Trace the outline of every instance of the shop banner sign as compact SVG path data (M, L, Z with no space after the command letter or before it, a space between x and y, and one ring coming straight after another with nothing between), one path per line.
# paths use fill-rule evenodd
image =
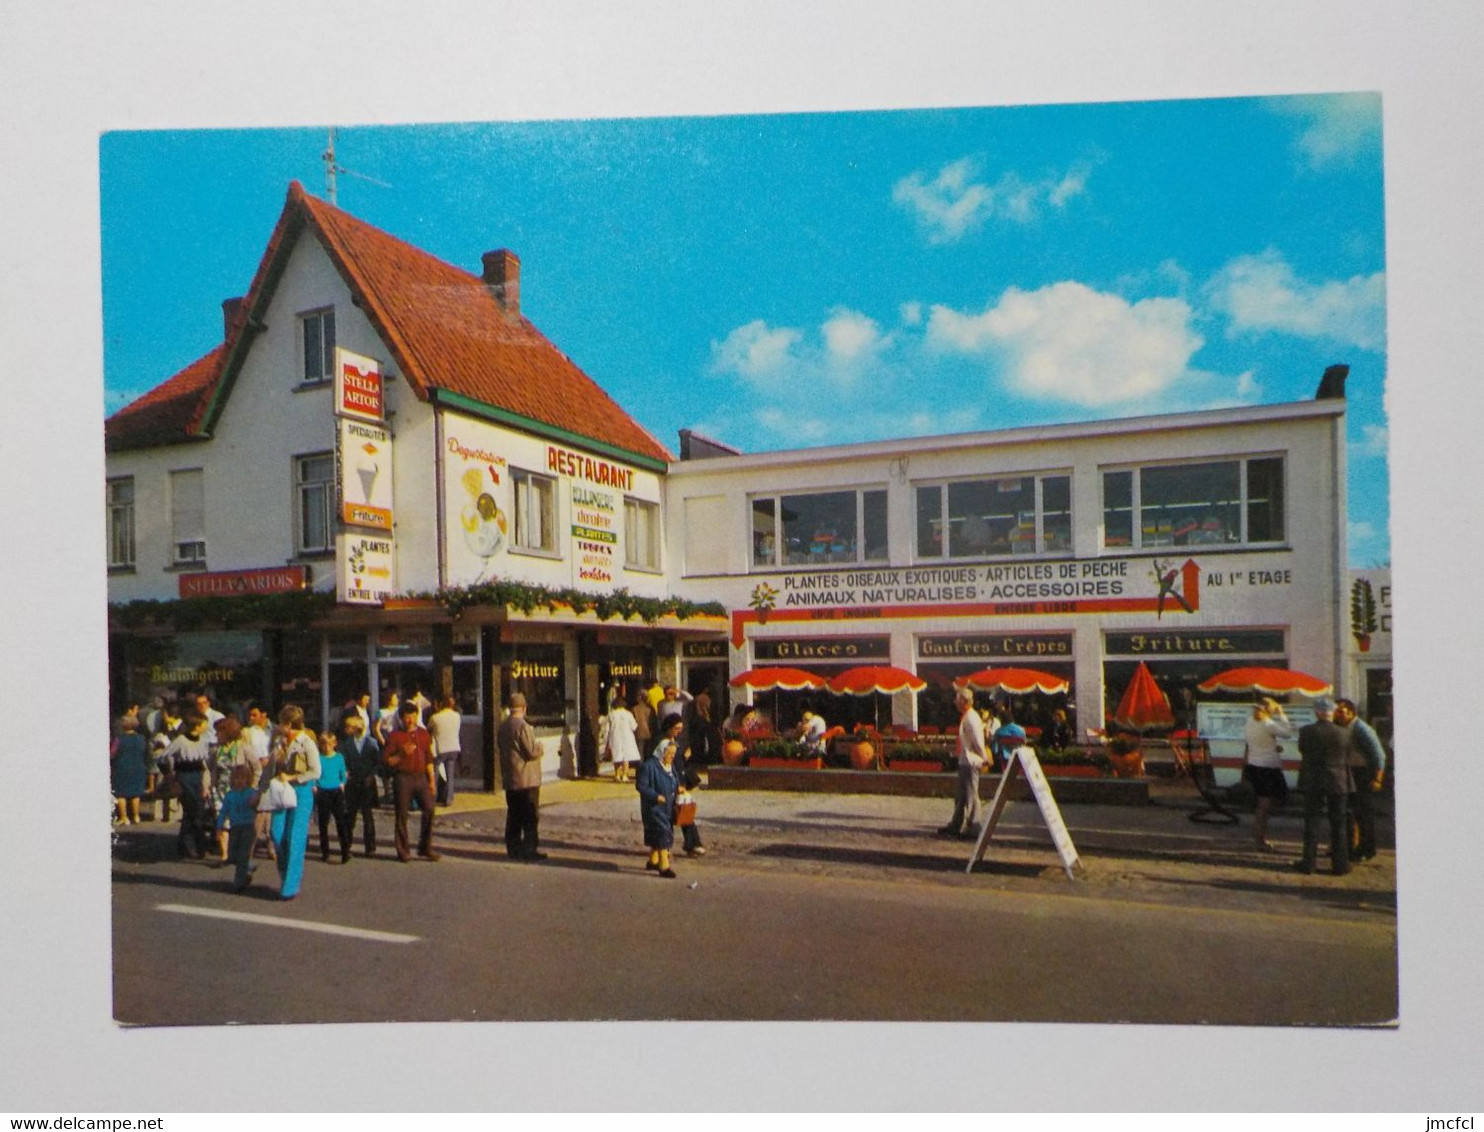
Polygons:
M444 414L445 437L442 444L443 490L445 514L445 557L449 585L480 583L499 573L512 535L511 482L502 434L491 426Z
M890 659L890 638L886 636L861 636L857 637L827 637L790 639L760 638L754 640L754 658L758 661L785 661L793 663L832 661L885 660Z
M919 656L926 659L1032 658L1073 657L1073 637L1072 633L1056 634L991 634L920 637L918 643Z
M571 489L571 529L573 549L572 558L575 584L582 587L610 587L616 573L618 496L613 492L573 482Z
M350 532L337 536L337 593L339 601L348 604L380 604L393 595L395 584L395 547L391 537Z
M383 381L378 361L338 347L335 350L334 386L334 411L337 416L353 418L374 423L384 422L385 416L385 401Z
M337 422L337 480L342 519L348 526L369 528L390 532L393 526L392 449L390 432L384 427L341 417Z
M303 565L231 571L181 574L178 581L179 597L184 598L211 596L232 596L252 594L274 594L304 589L308 582L308 568Z

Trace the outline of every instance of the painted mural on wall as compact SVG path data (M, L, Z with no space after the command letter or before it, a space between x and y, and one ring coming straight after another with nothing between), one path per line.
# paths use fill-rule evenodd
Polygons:
M448 578L453 585L487 581L499 572L511 537L511 500L507 458L500 449L496 431L466 422L450 423L443 454L444 480L443 487L447 516L446 546Z

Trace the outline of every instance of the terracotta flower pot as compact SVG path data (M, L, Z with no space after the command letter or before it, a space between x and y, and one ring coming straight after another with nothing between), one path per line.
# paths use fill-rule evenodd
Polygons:
M1141 752L1137 749L1124 754L1117 753L1110 750L1108 756L1113 773L1115 777L1129 778L1144 776L1145 770Z
M873 769L876 764L876 754L873 745L868 741L863 741L852 744L850 751L850 763L853 769L860 770Z
M722 746L722 760L724 765L731 766L741 765L745 757L745 745L738 739L729 739Z

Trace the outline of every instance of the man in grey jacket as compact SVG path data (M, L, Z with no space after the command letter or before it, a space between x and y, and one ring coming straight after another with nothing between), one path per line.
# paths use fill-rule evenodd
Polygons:
M1296 866L1304 873L1314 873L1321 816L1327 809L1330 829L1330 852L1332 871L1337 877L1350 872L1347 809L1353 785L1348 759L1350 746L1348 733L1333 722L1334 701L1325 696L1314 701L1315 721L1299 730L1298 743L1301 760L1298 785L1304 800L1304 831L1303 856Z
M513 693L508 699L509 715L498 729L496 738L507 805L505 841L508 856L513 860L532 861L545 859L546 855L538 849L539 796L542 777L541 750L533 728L526 719L526 698L520 693Z

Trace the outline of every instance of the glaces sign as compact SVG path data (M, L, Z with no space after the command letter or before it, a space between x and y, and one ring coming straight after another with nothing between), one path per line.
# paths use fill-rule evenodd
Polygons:
M335 351L334 395L334 410L337 416L350 417L378 423L385 419L385 403L383 382L378 363L374 360L337 347Z

